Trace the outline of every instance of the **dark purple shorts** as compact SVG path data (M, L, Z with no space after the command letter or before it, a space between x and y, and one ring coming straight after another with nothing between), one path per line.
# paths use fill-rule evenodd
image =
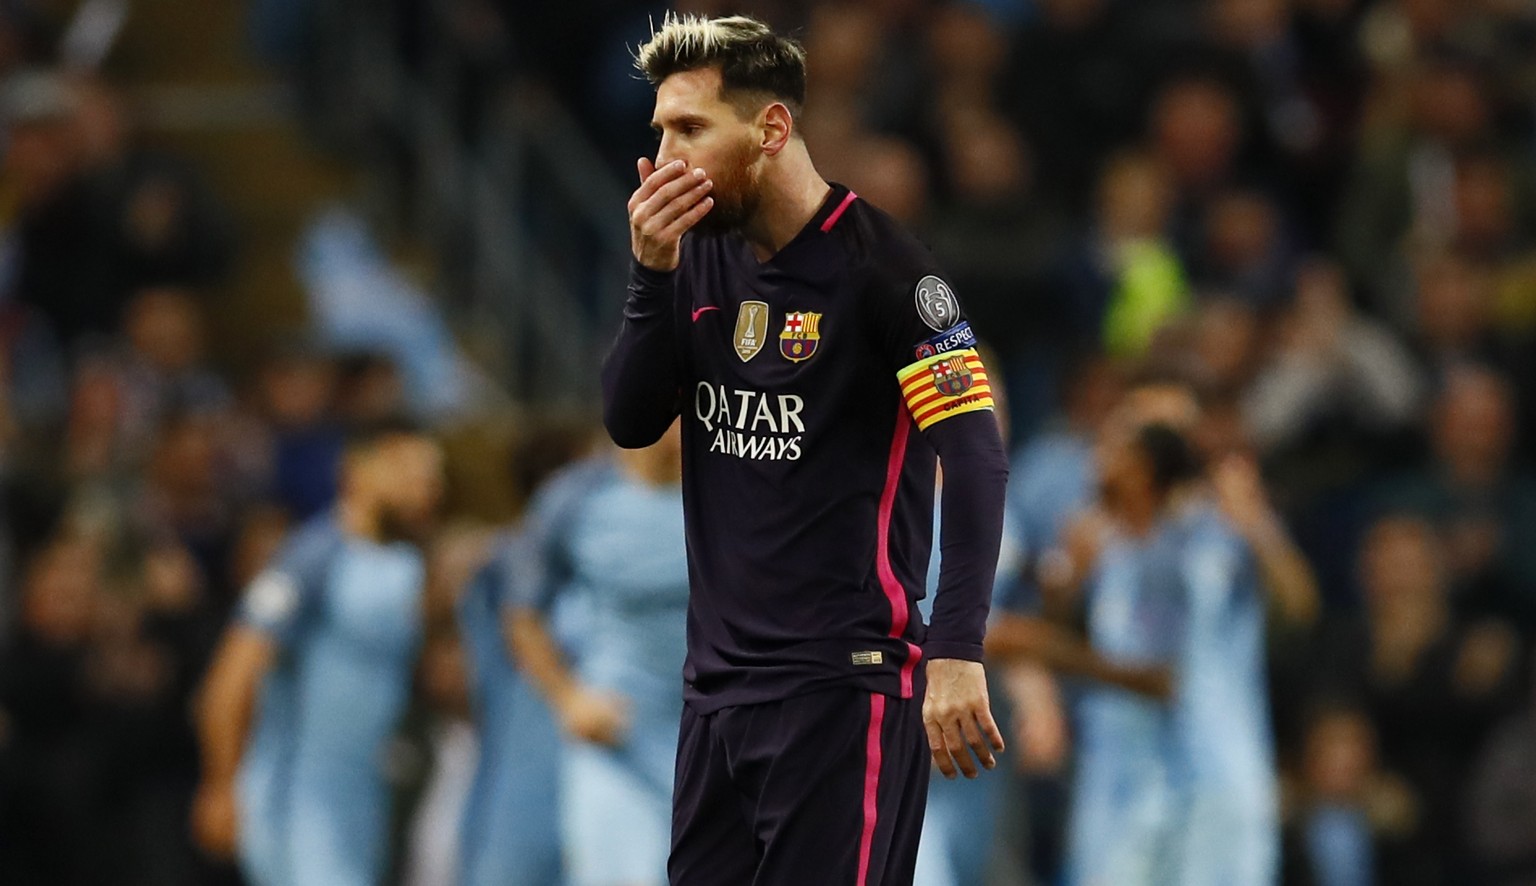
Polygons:
M930 759L921 719L922 692L907 700L851 688L825 690L776 702L725 708L704 716L685 706L681 723L675 779L669 881L674 886L908 886L912 882L928 787Z

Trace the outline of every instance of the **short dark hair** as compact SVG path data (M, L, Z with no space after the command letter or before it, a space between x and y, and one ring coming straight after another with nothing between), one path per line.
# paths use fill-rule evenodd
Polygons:
M1154 486L1161 492L1166 492L1200 476L1203 470L1203 463L1195 448L1184 434L1170 425L1158 422L1146 425L1139 429L1136 436L1137 445L1146 456L1151 469Z
M750 93L769 96L784 103L795 116L803 109L806 91L806 56L803 47L794 40L774 33L767 24L748 16L709 17L669 13L647 42L639 46L635 54L635 65L655 87L673 74L715 66L721 67L722 93Z
M389 439L400 437L429 437L430 435L423 425L411 417L403 415L392 415L386 417L353 424L346 428L344 448L347 453L353 455L362 453L372 449Z

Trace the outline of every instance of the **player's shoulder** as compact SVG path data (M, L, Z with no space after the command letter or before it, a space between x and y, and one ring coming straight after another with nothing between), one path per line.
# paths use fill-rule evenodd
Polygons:
M537 490L530 508L531 514L538 520L546 523L560 518L597 490L603 488L617 478L617 469L612 459L605 455L592 455L577 460L553 472Z
M307 578L309 573L322 568L345 543L345 534L336 512L328 510L310 518L292 530L284 542L277 559L277 567L283 571L293 574L295 578Z
M931 252L912 231L888 213L861 198L855 197L848 205L842 218L828 231L838 238L851 268L864 274L873 285L879 288L911 288L921 277L939 274Z

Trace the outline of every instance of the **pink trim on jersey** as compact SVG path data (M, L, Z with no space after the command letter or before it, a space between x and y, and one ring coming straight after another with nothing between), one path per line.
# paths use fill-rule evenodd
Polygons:
M832 228L844 213L848 207L857 197L856 193L850 191L822 224L820 230L825 233Z
M863 803L863 827L860 841L858 871L855 886L866 886L871 857L878 810L877 801L882 758L881 738L886 697L879 693L870 693L870 721L866 738L866 761Z
M878 515L877 544L877 574L891 610L892 627L888 636L898 639L903 638L910 616L906 591L895 576L890 561L889 543L890 525L912 423L910 416L905 410L899 410L897 427L893 437L887 469L886 483L881 497ZM921 648L908 642L908 656L900 671L901 698L910 698L913 693L913 672L922 655Z

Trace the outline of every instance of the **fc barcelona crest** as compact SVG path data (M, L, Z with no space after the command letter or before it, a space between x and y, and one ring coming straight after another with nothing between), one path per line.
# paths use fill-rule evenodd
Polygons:
M956 356L935 362L931 367L933 373L935 387L941 394L951 397L959 396L970 389L975 379L963 356Z
M808 359L816 353L820 339L819 326L822 315L818 313L806 312L791 312L786 315L786 324L780 335L780 347L782 355L793 362L800 362Z

